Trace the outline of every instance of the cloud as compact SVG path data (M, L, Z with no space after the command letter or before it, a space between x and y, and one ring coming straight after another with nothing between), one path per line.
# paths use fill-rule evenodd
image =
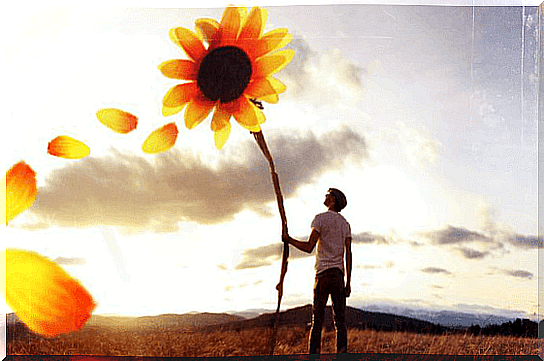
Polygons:
M451 275L451 272L448 271L444 269L435 267L426 267L428 268L421 269L421 272L433 274L442 274Z
M281 259L283 246L282 244L277 243L244 250L242 255L242 259L235 267L236 270L255 268L268 266ZM315 249L309 254L301 251L290 245L289 258L290 260L315 256ZM307 238L298 238L301 239L308 239Z
M472 231L462 228L454 227L449 224L446 228L438 231L424 233L424 237L425 236L430 239L437 244L443 245L446 244L461 244L478 241L487 242L493 242L492 238L486 236L480 233Z
M80 265L85 264L85 259L81 258L72 258L58 257L53 260L53 261L58 264L61 265Z
M295 49L295 56L290 64L283 69L281 74L282 80L286 82L290 96L297 100L312 104L318 108L324 105L333 105L337 103L355 102L364 95L365 81L367 74L367 70L343 57L337 48L322 54L319 54L313 51L305 40L296 36L286 48Z
M266 203L275 201L268 165L255 143L247 141L233 146L232 153L239 158L224 157L219 159L216 167L207 166L189 150L182 151L175 149L152 158L114 151L112 156L98 158L88 157L51 172L47 178L45 186L39 188L35 203L30 210L37 216L37 223L71 227L83 227L99 225L112 225L135 231L144 229L159 232L173 232L178 230L178 221L190 221L205 224L214 224L231 220L235 214L243 210L251 210L270 217ZM313 133L281 135L269 138L268 143L274 157L284 197L290 198L299 187L313 182L322 174L328 171L341 168L346 162L359 162L367 156L365 138L348 128L342 128L318 138Z
M490 253L488 252L480 252L469 248L461 247L459 249L465 258L470 259L481 259L488 255Z
M504 273L513 277L528 279L532 280L534 276L531 272L523 270L505 270Z
M524 248L544 248L544 242L542 238L537 236L525 236L517 234L513 234L506 237L506 240L513 245L517 247Z
M356 244L356 243L369 244L376 244L385 245L390 244L390 240L386 239L386 237L379 235L372 234L371 232L364 232L360 233L354 234L352 236L352 242Z

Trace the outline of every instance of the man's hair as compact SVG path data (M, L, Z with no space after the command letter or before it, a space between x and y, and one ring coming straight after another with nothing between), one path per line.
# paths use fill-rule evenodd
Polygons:
M335 210L336 212L340 212L343 208L345 208L347 204L347 200L346 197L343 192L335 188L329 188L329 192L334 196L335 200Z

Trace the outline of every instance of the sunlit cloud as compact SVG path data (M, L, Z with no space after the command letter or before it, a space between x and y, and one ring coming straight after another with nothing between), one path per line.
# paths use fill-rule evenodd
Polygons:
M275 262L280 260L282 255L283 244L272 244L244 250L242 255L242 259L235 267L236 270L264 267L272 265ZM289 259L291 260L301 258L311 257L315 255L315 249L310 253L306 253L299 250L294 247L290 246L290 252ZM307 240L307 238L300 237L299 239Z
M61 265L81 265L85 264L85 259L81 258L72 258L58 257L53 260L53 262L54 262Z
M520 278L532 280L534 276L534 274L528 271L524 270L505 270L504 273L510 276Z
M36 223L72 227L85 227L97 225L112 225L135 231L145 229L157 232L174 232L178 230L178 222L183 221L211 224L232 220L235 214L243 210L251 210L265 216L272 215L265 203L276 201L271 191L268 166L256 149L256 145L246 141L238 145L232 154L246 154L236 159L220 158L216 167L207 166L194 153L176 149L153 158L114 151L112 156L98 158L88 157L76 163L69 164L50 173L31 210L37 217ZM311 183L324 173L341 167L347 162L359 162L366 157L366 144L364 138L349 128L342 128L320 138L311 133L271 137L268 145L275 151L275 158L284 196L288 198L294 194L298 187Z
M464 247L460 247L459 250L465 258L470 259L482 259L490 253L488 252L480 252L473 249L468 248Z
M446 269L434 267L428 267L420 270L424 273L435 274L439 274L452 275L452 273L446 270Z

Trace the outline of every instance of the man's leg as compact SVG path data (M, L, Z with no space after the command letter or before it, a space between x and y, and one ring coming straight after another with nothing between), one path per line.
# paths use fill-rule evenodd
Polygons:
M326 288L324 282L316 276L314 287L314 295L312 311L312 325L309 344L309 354L320 354L321 344L321 335L324 316L325 307L328 299L328 292L326 292Z
M347 353L347 328L345 322L345 316L346 302L344 280L343 272L339 269L335 269L333 281L331 285L331 294L337 338L337 353Z

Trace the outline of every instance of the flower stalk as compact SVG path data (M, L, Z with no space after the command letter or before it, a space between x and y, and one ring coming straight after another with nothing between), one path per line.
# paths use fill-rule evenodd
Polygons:
M272 179L279 211L282 223L282 235L288 233L286 214L284 208L283 199L278 176L276 172L273 159L269 151L262 131L257 132L251 132L253 135L258 145L269 164ZM282 296L283 296L283 284L288 265L289 247L287 243L283 243L282 263L279 283L277 284L276 288L278 292L278 299L274 322L273 330L269 348L269 354L273 356L275 347L279 322L279 314Z

